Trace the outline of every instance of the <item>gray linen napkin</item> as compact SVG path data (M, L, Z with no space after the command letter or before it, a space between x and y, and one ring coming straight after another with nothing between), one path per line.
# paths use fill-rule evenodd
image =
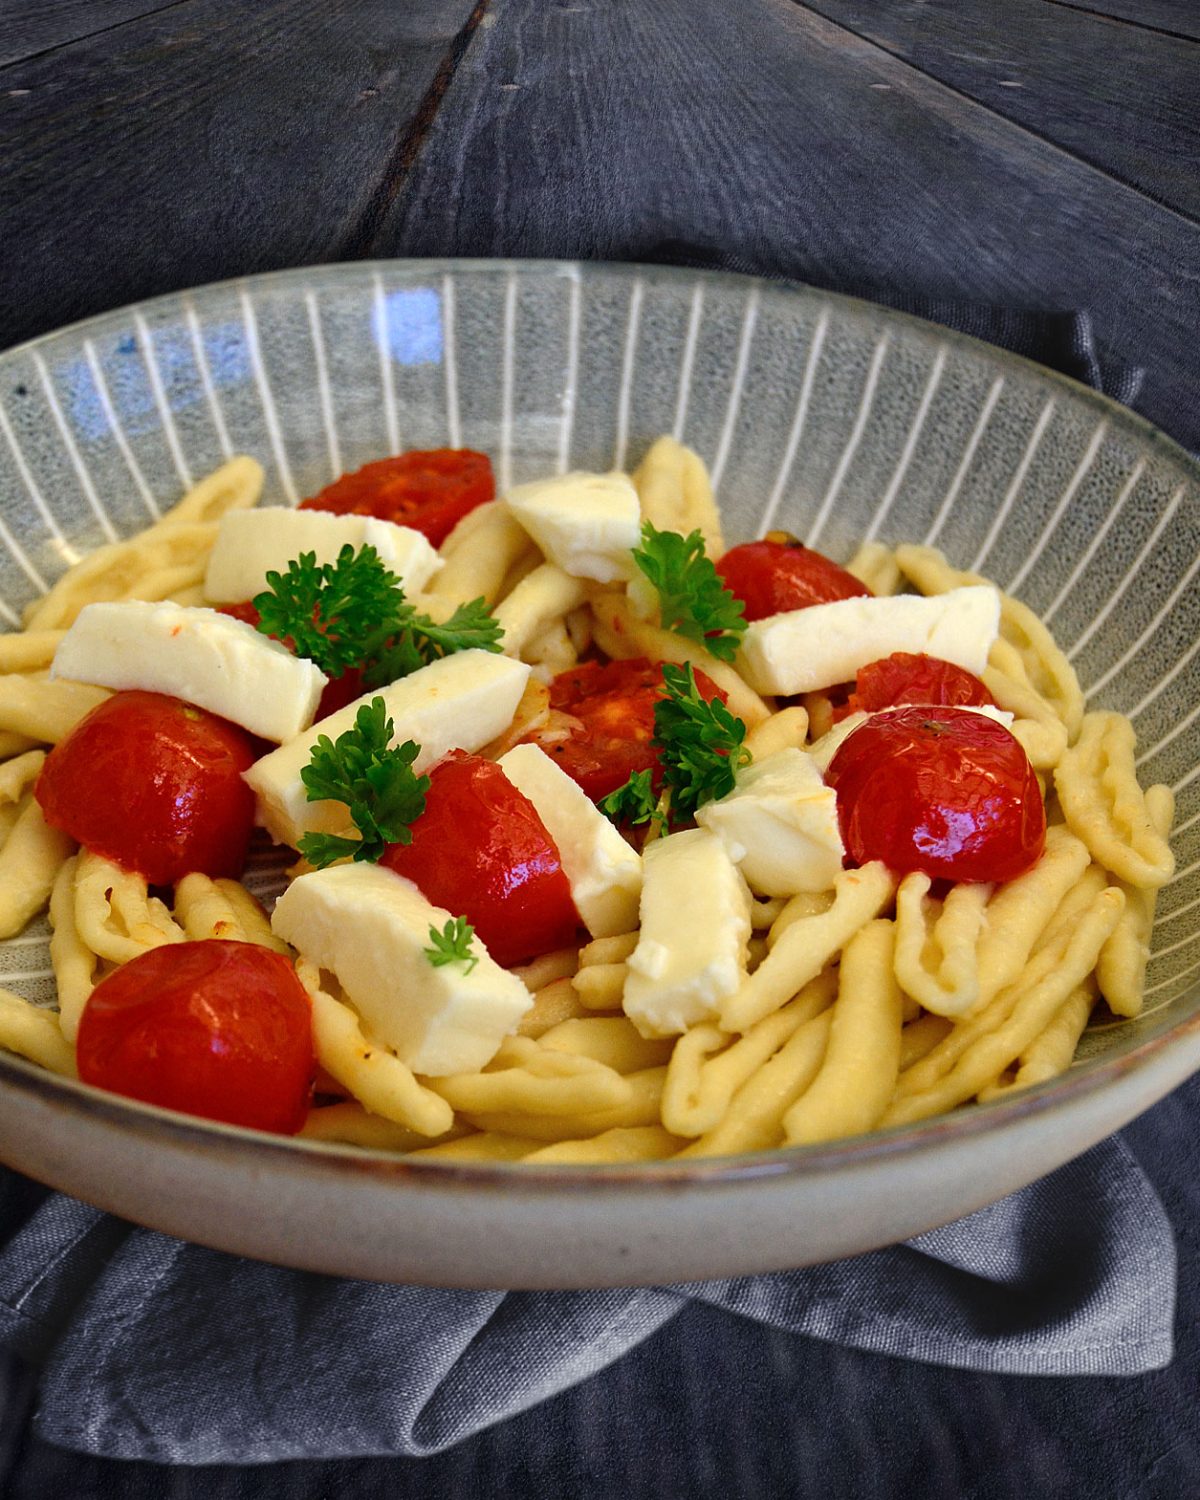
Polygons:
M878 1353L999 1373L1129 1375L1160 1367L1171 1359L1176 1257L1170 1227L1155 1193L1123 1143L1114 1138L1019 1194L906 1244L806 1270L665 1288L549 1293L478 1292L380 1285L292 1271L228 1256L130 1226L56 1193L47 1196L0 1253L0 1341L43 1366L36 1430L48 1442L102 1456L192 1464L438 1452L596 1373L664 1325L692 1298L780 1329Z
M384 1286L290 1271L213 1252L137 1228L0 1170L0 1344L42 1366L35 1431L50 1443L100 1456L180 1464L261 1463L286 1459L435 1454L595 1374L659 1329L694 1299L776 1328L853 1348L965 1369L1024 1375L1135 1375L1171 1360L1176 1274L1172 1230L1153 1189L1122 1142L1113 1138L1021 1193L904 1245L828 1265L764 1276L654 1289L564 1293L475 1292ZM1128 402L1134 399L1142 373L1102 356L1085 313L1028 312L882 296L877 288L855 290L1039 360ZM670 243L646 258L764 274L787 272L703 249Z

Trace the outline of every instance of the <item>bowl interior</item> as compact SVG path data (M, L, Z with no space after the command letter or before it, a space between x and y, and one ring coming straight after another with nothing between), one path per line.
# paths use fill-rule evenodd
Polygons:
M1133 415L1070 381L986 346L871 305L746 278L665 269L494 262L397 262L288 272L159 299L77 325L0 356L0 623L17 629L22 610L80 555L149 523L189 485L235 452L253 453L267 467L266 503L293 503L346 470L398 449L469 446L491 454L500 486L568 469L631 468L656 434L672 432L708 462L732 542L779 527L841 559L863 539L939 545L955 564L984 573L1037 610L1069 655L1092 706L1118 708L1135 722L1142 783L1166 782L1176 791L1176 877L1160 896L1143 1016L1088 1032L1074 1068L1100 1069L1195 1015L1200 1006L1197 716L1200 712L1199 470L1185 453ZM4 984L41 1003L54 998L44 923L1 947ZM267 861L249 882L269 892L277 870Z

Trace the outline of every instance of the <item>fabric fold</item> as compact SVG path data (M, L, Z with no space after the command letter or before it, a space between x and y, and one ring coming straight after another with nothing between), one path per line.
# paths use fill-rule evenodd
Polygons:
M776 1274L662 1288L546 1293L460 1291L351 1281L251 1262L129 1226L51 1194L0 1256L0 1329L5 1341L45 1360L36 1429L48 1442L100 1456L187 1464L437 1453L594 1375L652 1335L692 1299L777 1329L879 1354L974 1370L1030 1375L1129 1375L1160 1367L1171 1358L1175 1260L1171 1227L1147 1179L1125 1146L1114 1138L1016 1195L908 1243L836 1263Z

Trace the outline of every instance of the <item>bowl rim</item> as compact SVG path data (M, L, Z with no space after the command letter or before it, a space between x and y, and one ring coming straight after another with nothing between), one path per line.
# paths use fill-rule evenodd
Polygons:
M8 1088L115 1128L130 1127L153 1143L181 1149L218 1146L243 1158L247 1151L263 1165L278 1163L339 1175L364 1171L396 1188L507 1190L515 1182L535 1194L659 1191L667 1187L722 1187L750 1181L824 1175L924 1151L949 1136L960 1139L989 1135L1033 1115L1053 1115L1099 1093L1120 1078L1147 1068L1164 1052L1200 1030L1200 1006L1194 1013L1155 1031L1120 1056L1091 1059L1046 1082L973 1107L825 1143L716 1157L629 1163L569 1164L419 1160L378 1148L271 1134L181 1114L122 1096L50 1072L17 1055L0 1052L0 1091ZM322 263L251 273L169 291L86 316L0 351L0 379L9 363L61 340L119 321L123 315L173 310L189 299L232 289L284 286L319 278L363 280L386 272L427 276L539 274L574 279L590 276L754 287L771 297L827 300L858 318L898 323L925 339L935 339L1050 382L1107 416L1200 484L1200 460L1153 423L1102 392L1024 356L907 312L791 279L643 262L549 258L409 258Z

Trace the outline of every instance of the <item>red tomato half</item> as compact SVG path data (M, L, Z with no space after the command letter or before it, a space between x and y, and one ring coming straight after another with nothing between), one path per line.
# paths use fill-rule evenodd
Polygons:
M284 1134L294 1134L304 1124L315 1069L310 1000L287 958L266 948L220 939L155 947L117 969L96 986L84 1009L76 1045L81 1080L130 1098L214 1120Z
M591 660L556 676L550 684L550 709L570 720L565 736L561 724L551 726L551 732L536 731L526 738L539 745L595 801L620 787L634 772L657 767L658 755L651 743L654 732L654 704L665 695L661 666L643 657L603 664ZM702 697L726 701L727 695L700 670L694 675Z
M745 617L749 623L779 613L853 597L870 596L870 590L836 563L783 533L772 533L762 540L737 546L722 555L715 565L725 584L745 604Z
M441 449L428 451L414 451L370 463L353 473L344 476L302 503L300 508L369 515L420 531L437 548L459 521L473 509L495 497L495 484L488 456L470 449Z
M955 707L930 709L910 705L875 714L843 742L826 771L826 783L836 790L841 834L850 858L858 864L880 859L897 872L920 870L937 879L971 882L1008 882L1033 865L1042 853L1045 836L1044 806L1037 780L1022 747L1004 726L987 717Z
M363 669L350 667L338 677L328 680L319 700L313 722L321 720L363 695L366 690L363 683ZM217 607L218 611L257 627L261 616L251 600ZM294 644L290 637L282 641L289 649L294 651ZM272 635L270 639L279 639Z
M151 885L170 885L194 870L218 878L240 874L254 821L254 796L241 775L255 760L255 740L242 728L171 696L141 691L118 692L89 712L49 754L34 789L47 822L124 868L143 874Z
M507 967L574 942L580 923L557 847L532 803L510 782L495 762L454 750L431 769L424 813L411 825L412 843L389 845L380 862L415 883L429 901L467 918L495 961Z
M855 711L875 712L888 707L910 704L942 706L980 706L995 705L986 685L978 677L957 665L928 655L897 652L888 657L866 665L858 671L854 690L845 706L834 711L835 721Z

